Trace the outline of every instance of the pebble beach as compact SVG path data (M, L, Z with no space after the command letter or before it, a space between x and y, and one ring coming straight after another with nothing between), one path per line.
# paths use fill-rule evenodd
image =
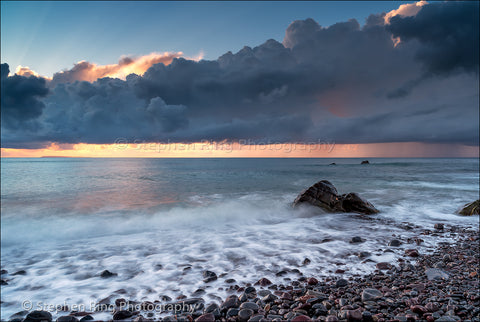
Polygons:
M407 243L404 254L394 262L380 262L375 265L376 269L368 275L342 278L344 271L338 268L332 276L325 278L304 275L298 270L298 278L285 283L275 283L264 277L246 284L238 284L232 279L226 279L224 288L231 294L227 298L210 301L201 297L203 289L196 290L196 297L181 296L175 300L166 296L150 301L143 301L113 296L98 302L92 312L69 310L68 306L54 318L50 312L38 310L33 312L21 311L10 317L9 321L102 321L106 320L143 321L326 321L402 322L407 321L480 321L479 266L479 243L478 228L464 228L438 223L432 227L421 229L414 227L417 237L403 240L393 238L387 246L387 250ZM438 238L438 244L432 252L424 253L422 248L423 238ZM205 284L221 278L215 272L205 271L203 275ZM361 244L361 238L355 236L351 241ZM310 265L308 257L303 264ZM106 279L110 272L104 272Z

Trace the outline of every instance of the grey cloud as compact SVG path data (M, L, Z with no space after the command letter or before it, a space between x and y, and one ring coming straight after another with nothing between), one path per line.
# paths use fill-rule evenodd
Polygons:
M395 37L399 37L403 41L416 40L421 44L415 56L426 65L427 71L435 74L452 72L461 69L470 72L478 73L479 61L479 1L461 1L455 2L447 1L439 3L433 3L422 7L416 16L408 17L395 16L391 18L390 23L387 28Z
M355 19L335 24L329 27L322 27L312 19L294 22L287 28L283 43L270 39L256 48L246 47L236 53L229 52L212 61L195 61L178 58L168 65L156 64L149 68L143 76L129 75L125 80L106 78L91 82L63 80L51 87L51 94L42 98L43 112L32 118L41 126L35 130L10 129L2 132L3 145L16 146L32 142L89 143L112 143L119 137L133 140L169 142L197 142L203 140L241 140L289 142L312 141L327 139L340 143L402 142L413 141L447 143L478 144L478 74L470 72L466 65L453 73L437 73L425 78L424 68L431 68L418 55L427 45L441 51L439 43L422 42L424 30L410 31L408 41L400 26L407 18L392 18L392 27L382 24L384 14L370 16L363 28ZM436 28L437 21L419 16L423 24L448 35L473 32L469 23L455 32ZM404 40L401 46L394 47L391 35L398 35ZM442 19L446 13L438 8L427 12ZM470 51L466 46L458 48ZM398 28L394 33L390 28Z
M8 64L1 64L1 127L7 129L17 129L20 131L26 128L38 128L40 125L35 121L42 113L45 105L41 99L49 93L45 79L33 76L27 77L15 75L9 77L9 68Z

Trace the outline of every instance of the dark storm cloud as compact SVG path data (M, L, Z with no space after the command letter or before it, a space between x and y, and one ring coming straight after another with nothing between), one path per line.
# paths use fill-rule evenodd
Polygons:
M390 19L390 23L387 28L395 37L399 37L403 41L417 40L421 45L416 54L417 58L424 63L428 71L435 74L451 72L460 69L470 72L478 73L479 61L479 1L469 1L449 2L433 3L422 7L416 16L410 17L395 16Z
M269 40L257 47L245 47L237 53L228 52L214 61L193 61L177 57L170 65L156 64L149 68L143 76L129 75L125 80L105 78L90 82L61 80L51 86L50 95L42 98L43 112L31 117L40 127L27 130L2 127L3 146L19 147L25 144L72 143L112 143L119 138L130 140L172 142L196 142L204 140L250 140L254 142L314 141L326 139L340 143L406 142L413 141L448 143L478 144L478 73L472 72L471 66L478 66L478 60L459 62L442 69L456 73L433 72L439 63L432 63L419 53L428 52L427 47L451 57L451 44L471 37L463 34L475 33L471 24L463 22L458 28L451 22L448 30L437 26L448 10L435 4L435 8L422 13L431 4L424 6L415 19L421 14L418 21L391 18L395 26L384 25L385 14L371 15L363 27L354 19L324 28L312 19L294 22L287 28L283 42ZM427 34L446 33L445 44L439 39L430 42ZM467 51L460 56L471 59L472 48L458 45L455 49ZM404 22L409 21L425 28L405 31ZM396 48L391 38L396 35L403 40ZM88 70L91 65L78 66L78 70ZM456 11L463 12L464 4L459 3ZM2 68L2 114L4 109ZM425 77L425 70L432 70L430 77ZM132 64L128 59L117 64Z
M9 68L8 64L1 64L1 127L7 129L15 129L21 131L26 127L30 128L39 126L35 120L41 115L45 105L40 99L44 97L48 94L45 79L33 76L27 77L15 75L8 78Z

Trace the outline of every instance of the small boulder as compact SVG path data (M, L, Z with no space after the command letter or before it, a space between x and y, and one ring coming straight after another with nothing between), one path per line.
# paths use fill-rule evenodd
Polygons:
M478 215L480 214L480 199L464 205L457 213L464 216L471 216L475 214Z
M215 272L210 271L206 270L207 271L203 271L204 283L208 283L213 281L216 280L217 280L217 276Z
M419 257L419 254L417 250L415 249L406 249L405 251L405 255L412 257Z
M272 282L266 278L262 278L256 283L254 284L262 286L267 286L272 284Z
M294 202L294 206L305 202L310 204L321 208L328 212L333 212L340 207L340 201L338 197L338 192L333 184L326 180L321 180L310 187L304 191L296 198Z
M370 164L368 160L364 160L360 163L363 164Z
M310 285L314 285L318 284L318 280L316 278L312 277L307 279L307 284Z
M360 237L358 236L354 236L356 237L352 237L352 240L351 238L350 243L360 243L365 241Z
M312 321L311 318L305 315L301 315L297 316L290 321L294 322L309 321Z
M306 203L320 208L327 212L351 212L363 214L374 214L379 212L372 204L365 200L355 193L350 193L342 195L339 195L337 190L333 184L325 179L316 183L298 195L293 204L293 208L301 204Z
M376 268L380 270L387 270L391 268L393 266L387 262L380 262L376 264Z
M374 214L379 212L372 204L355 193L350 193L341 196L342 202L342 206L345 212L351 212L363 214Z
M208 322L215 321L215 317L214 314L210 313L207 313L202 315L195 320L195 322Z
M361 296L362 302L373 301L374 301L382 297L383 295L381 292L376 289L370 288L366 288L368 289L364 289Z
M41 311L37 310L28 314L24 320L22 321L27 322L51 322L52 320L52 314L46 311Z
M337 288L340 287L344 287L348 285L348 281L344 279L340 279L336 281L335 285Z
M355 309L357 310L347 310L346 317L347 317L347 321L350 322L358 321L362 321L362 311L359 309Z
M113 315L113 320L122 320L127 319L133 316L133 313L127 310L119 310L121 311L116 311Z
M240 302L237 296L235 295L229 295L223 303L222 302L221 309L223 311L225 311L231 308L237 308L240 306Z
M25 270L20 270L16 272L10 275L13 275L11 276L21 275L25 275L27 274Z
M402 245L402 242L401 241L397 239L394 239L390 241L388 245L389 246L394 247L398 247Z
M427 275L428 280L434 280L438 279L442 280L443 279L448 279L449 275L445 272L437 268L429 268L425 270L425 274Z
M113 273L107 270L104 270L100 275L101 278L109 278L115 276L119 275L117 273Z
M248 321L249 318L254 314L253 310L244 308L246 309L241 309L238 313L238 317L240 321Z

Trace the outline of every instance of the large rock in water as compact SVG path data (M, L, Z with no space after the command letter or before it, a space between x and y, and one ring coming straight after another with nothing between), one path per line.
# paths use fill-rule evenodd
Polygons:
M350 193L342 195L338 195L338 191L333 184L326 180L323 180L316 183L301 193L294 201L293 206L295 207L303 203L307 203L321 208L327 212L353 212L363 214L373 214L379 212L372 204L365 200L355 193Z
M469 203L463 206L458 212L458 214L466 216L470 216L475 214L479 215L480 213L480 199L470 203Z

